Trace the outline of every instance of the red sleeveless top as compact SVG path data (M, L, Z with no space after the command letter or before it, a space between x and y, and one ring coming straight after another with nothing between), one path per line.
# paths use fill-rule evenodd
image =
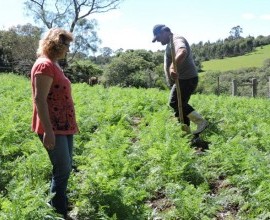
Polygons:
M71 83L61 70L50 60L46 58L38 58L32 68L31 73L32 94L33 100L32 132L33 131L39 134L43 134L44 130L41 122L39 118L34 100L35 92L35 79L34 81L35 76L41 74L49 76L53 78L53 80L47 99L49 114L54 133L62 135L68 135L77 133L78 129L75 116L75 112L74 105L71 94Z

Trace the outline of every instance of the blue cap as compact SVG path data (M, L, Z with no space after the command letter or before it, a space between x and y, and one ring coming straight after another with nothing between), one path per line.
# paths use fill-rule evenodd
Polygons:
M162 30L164 30L164 28L167 28L166 25L162 24L158 24L154 26L153 29L153 33L154 37L152 41L153 43L156 42L157 35L161 33Z

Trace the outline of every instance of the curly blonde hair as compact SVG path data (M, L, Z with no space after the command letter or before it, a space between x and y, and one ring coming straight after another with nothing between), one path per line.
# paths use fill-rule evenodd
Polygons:
M53 28L48 30L48 31L44 36L39 42L39 46L37 51L37 55L38 57L44 55L48 57L49 59L54 60L58 58L61 53L62 53L66 46L66 43L72 42L74 39L72 33L60 28Z

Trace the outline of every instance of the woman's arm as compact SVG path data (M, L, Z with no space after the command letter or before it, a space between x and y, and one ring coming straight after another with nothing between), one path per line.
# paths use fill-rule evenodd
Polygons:
M53 131L50 119L49 114L47 99L53 80L53 78L49 76L45 75L36 75L35 78L35 93L34 100L37 108L37 112L42 124L43 128L44 128L43 145L49 150L53 149L55 145L55 135Z

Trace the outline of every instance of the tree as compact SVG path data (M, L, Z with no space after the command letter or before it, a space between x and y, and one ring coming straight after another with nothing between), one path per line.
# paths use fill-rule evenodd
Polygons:
M107 47L104 47L100 49L100 50L102 54L102 56L106 57L110 57L113 53L113 50L111 48Z
M11 27L8 31L0 31L0 62L1 70L11 70L20 74L29 74L31 68L36 58L36 51L40 37L41 33L41 29L30 24L24 25L19 25Z
M234 39L237 39L241 37L242 36L240 36L243 31L243 30L239 25L234 27L233 27L230 32L230 36Z
M84 82L88 83L90 77L99 77L101 76L103 71L96 65L94 64L89 60L80 60L73 62L65 71L67 76L71 81L72 82Z
M161 64L155 63L160 60L157 55L153 56L154 53L152 51L140 50L127 50L126 52L122 52L112 58L111 62L107 65L104 71L104 81L106 85L113 86L117 85L123 87L128 87L130 86L147 88L156 87L162 88L162 89L166 88L166 83L164 78L163 67L162 69L163 61Z
M32 15L37 23L40 23L49 29L53 27L61 27L66 29L73 33L75 37L75 44L73 48L72 47L74 53L79 52L84 52L88 51L88 53L97 51L97 46L100 42L97 36L95 29L97 25L97 21L94 19L88 20L87 18L91 15L95 13L104 13L117 8L122 0L26 0L24 3L26 7L26 11L29 16Z

